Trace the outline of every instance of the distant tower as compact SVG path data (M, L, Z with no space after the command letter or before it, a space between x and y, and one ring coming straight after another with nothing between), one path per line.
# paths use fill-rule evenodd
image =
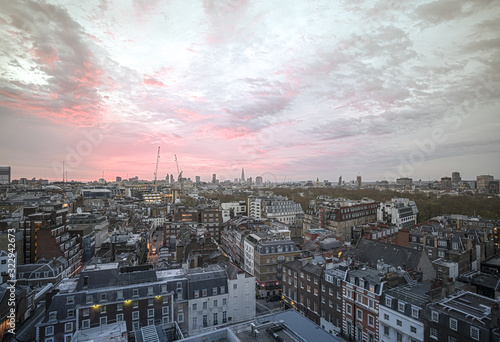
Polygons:
M217 180L215 172L212 176L212 183L215 184L216 184L216 180Z
M173 184L174 184L174 177L172 173L170 176L170 183Z
M123 179L119 176L116 176L116 182L121 182L122 180Z
M361 176L357 176L356 181L357 187L360 188L361 188L362 182L362 178Z
M256 186L262 186L263 182L263 178L261 176L257 176L256 179Z
M4 167L0 167L0 184L10 184L11 182L11 168L10 166L6 166Z
M339 178L338 182L338 186L342 186L342 174Z
M195 179L196 177L196 184L199 184L201 180L200 176L196 176Z
M169 184L170 180L169 175L168 173L166 176L166 183Z
M241 182L244 183L245 181L244 168L242 168L241 178Z
M453 172L452 175L452 183L456 184L460 182L461 181L461 177L459 172Z

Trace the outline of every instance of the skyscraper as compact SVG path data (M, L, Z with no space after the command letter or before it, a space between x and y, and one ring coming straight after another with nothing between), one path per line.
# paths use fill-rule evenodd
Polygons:
M245 181L244 168L242 168L241 178L241 182L244 183Z
M0 184L9 184L11 181L11 167L9 166L5 166L7 167L0 167Z
M362 178L361 176L357 176L356 181L357 187L360 188L361 188L362 182Z
M216 175L215 172L212 176L212 183L215 184L217 179L216 180Z
M452 183L454 183L455 184L460 182L461 181L461 177L459 172L453 172L452 175Z

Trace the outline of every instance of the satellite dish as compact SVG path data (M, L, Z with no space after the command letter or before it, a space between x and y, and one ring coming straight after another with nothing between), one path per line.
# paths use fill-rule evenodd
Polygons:
M78 207L77 210L77 214L82 214L82 210L81 207Z

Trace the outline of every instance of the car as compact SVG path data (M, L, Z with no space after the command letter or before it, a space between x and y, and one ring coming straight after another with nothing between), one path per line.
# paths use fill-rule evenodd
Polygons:
M266 301L269 302L275 302L281 300L281 296L279 295L271 295L267 297L266 296Z

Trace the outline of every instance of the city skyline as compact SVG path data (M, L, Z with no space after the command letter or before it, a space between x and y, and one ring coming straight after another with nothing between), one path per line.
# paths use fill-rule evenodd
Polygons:
M478 174L500 174L499 99L499 26L500 4L493 2L420 1L409 4L376 1L342 2L228 1L157 2L133 1L132 6L124 3L52 1L4 2L0 20L2 36L0 87L0 164L12 166L12 179L37 177L61 181L64 163L69 179L86 180L121 177L154 178L157 147L161 147L158 179L177 172L174 154L184 175L209 181L214 172L221 181L238 178L243 167L248 178L272 172L278 180L328 180L335 184L341 174L346 182L361 174L363 181L394 180L400 176L431 181L458 171L464 179L475 179Z

